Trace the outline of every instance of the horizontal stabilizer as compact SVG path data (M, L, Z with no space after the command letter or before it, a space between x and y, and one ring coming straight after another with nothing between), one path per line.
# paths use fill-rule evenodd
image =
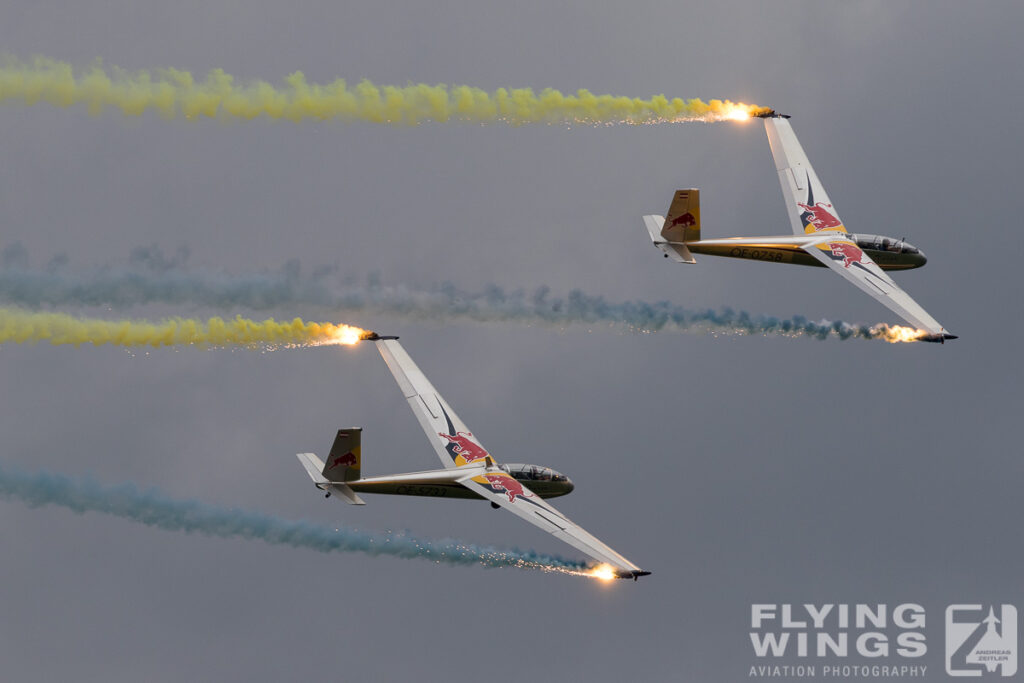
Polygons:
M643 219L652 241L656 247L664 253L666 257L670 258L678 263L694 263L696 262L692 254L685 244L681 243L669 242L662 236L662 231L665 219L661 216L655 215L644 215Z
M328 483L329 480L325 478L322 474L324 468L324 464L314 453L298 453L297 457L315 484L321 484Z
M334 494L351 504L364 506L365 502L348 486L342 482L331 482L321 473L325 466L323 462L313 453L299 453L297 457L317 487L322 490L329 496Z
M330 484L326 489L328 493L336 494L336 496L343 499L350 504L355 505L365 505L365 502L346 484L340 482L336 482Z

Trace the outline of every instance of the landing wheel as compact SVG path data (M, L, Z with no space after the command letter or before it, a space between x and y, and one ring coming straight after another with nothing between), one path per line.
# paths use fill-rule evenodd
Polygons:
M331 496L331 492L329 491L325 493L325 498L330 498Z
M494 502L490 502L491 507L494 509L499 509L501 506Z

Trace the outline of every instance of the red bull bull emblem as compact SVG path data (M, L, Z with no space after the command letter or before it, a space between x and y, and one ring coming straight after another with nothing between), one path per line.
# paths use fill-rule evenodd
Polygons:
M805 210L801 217L805 227L809 224L813 225L815 232L839 228L843 225L838 218L831 212L827 209L833 208L831 204L815 203L812 207L811 205L798 202L798 206Z
M353 452L348 452L343 455L335 456L332 460L329 469L333 469L342 465L351 466L356 466L356 458Z
M833 256L844 260L844 267L848 268L855 263L865 263L864 258L864 253L860 248L849 242L828 242L828 246Z
M696 220L692 213L687 212L673 219L670 223L670 227L676 227L681 225L685 227L693 226L696 224Z
M451 446L450 450L461 457L468 463L474 462L486 458L489 454L485 449L475 442L471 440L472 433L466 432L457 432L453 435L439 432L439 436L449 441Z
M517 497L527 498L533 496L533 494L527 494L522 484L514 478L505 474L485 474L484 476L493 491L506 493L510 503L514 503Z

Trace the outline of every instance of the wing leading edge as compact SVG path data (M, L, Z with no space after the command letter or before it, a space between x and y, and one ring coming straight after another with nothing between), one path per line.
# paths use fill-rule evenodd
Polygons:
M771 150L786 203L787 211L794 234L801 235L818 233L824 231L847 232L825 189L816 174L793 131L788 119L781 117L769 117L764 119Z
M397 340L382 339L375 342L430 442L446 468L467 468L466 475L455 480L461 485L546 531L596 560L614 566L620 577L635 577L648 574L570 520L512 476L497 467L497 463L439 394Z
M956 338L947 334L942 326L902 289L852 240L801 146L787 117L770 116L764 118L766 130L792 228L796 235L805 235L810 239L800 245L802 249L919 329L927 331L933 339Z
M851 240L840 234L825 234L800 246L805 251L909 322L932 335L945 336L944 328L891 279L872 259Z
M480 473L471 474L458 482L496 504L538 527L600 562L606 563L620 570L620 576L639 576L647 573L569 519L514 478L497 468Z
M376 345L437 454L446 468L456 468L484 461L490 455L439 394L397 340L377 340Z

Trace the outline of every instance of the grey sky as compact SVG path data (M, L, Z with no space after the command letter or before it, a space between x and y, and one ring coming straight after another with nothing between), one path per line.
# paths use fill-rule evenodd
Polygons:
M928 607L929 674L942 678L942 609L954 601L1021 602L1019 533L1021 325L1016 232L1024 85L1020 3L637 2L602 7L593 3L149 3L7 3L0 11L0 47L10 54L142 68L169 66L277 81L296 69L318 82L336 78L591 90L596 93L742 99L792 113L794 130L852 230L905 237L929 255L929 265L895 280L961 339L943 346L615 332L490 324L413 322L367 314L342 320L395 335L487 447L504 461L547 464L571 476L577 490L557 507L654 575L636 584L607 586L534 572L441 567L422 562L317 553L157 531L104 516L2 502L0 663L6 680L480 680L564 679L739 680L754 661L748 639L750 602L918 602ZM789 232L763 126L730 124L592 128L431 125L402 129L360 124L175 122L2 104L1 246L20 241L39 266L61 251L82 268L124 261L136 245L189 246L193 266L239 273L297 260L395 284L430 285L577 288L615 300L639 299L860 322L899 322L876 302L822 271L702 258L696 266L672 265L650 246L639 216L664 212L675 188L700 186L707 236ZM435 466L434 457L377 352L369 347L284 352L2 347L4 463L158 487L169 494L258 509L282 516L573 554L511 516L471 503L373 497L365 508L349 508L316 495L292 453L327 450L336 427L363 426L365 472L382 474ZM131 311L139 317L179 312L154 306ZM323 310L285 310L279 314L325 316Z

